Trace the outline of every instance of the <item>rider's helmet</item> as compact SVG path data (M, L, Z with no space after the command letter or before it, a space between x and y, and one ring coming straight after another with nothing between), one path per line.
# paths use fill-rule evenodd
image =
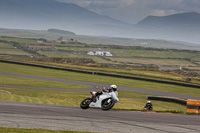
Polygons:
M151 101L147 101L147 103L151 103Z
M109 91L110 90L117 91L117 86L115 85L110 85Z

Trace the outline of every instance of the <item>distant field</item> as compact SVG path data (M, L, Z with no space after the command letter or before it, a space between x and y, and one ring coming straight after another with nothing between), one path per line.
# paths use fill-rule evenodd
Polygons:
M32 39L27 39L29 38L25 39L27 38L22 38L8 37L1 37L0 40L3 41L13 42L17 42L27 44L25 43L32 44L36 44L37 42L36 41Z
M199 54L200 52L175 50L159 49L148 48L134 47L124 47L108 45L99 45L77 44L64 44L53 43L49 43L44 45L55 45L58 49L63 51L54 52L48 51L38 51L38 52L41 56L54 57L79 57L90 58L94 60L99 63L105 63L118 65L131 64L132 67L142 67L144 64L147 67L151 66L156 67L168 66L169 67L178 67L187 68L194 67L190 69L194 69L200 70L200 65L198 61L200 57ZM98 49L96 48L101 48L106 50L110 50L113 55L114 53L114 57L105 58L85 55L90 49ZM1 38L0 40L8 41L12 41L16 42L25 47L29 44L35 44L39 45L40 44L36 42L36 40L29 39L13 38ZM28 53L22 49L21 51L15 48L15 52L11 50L7 49L2 51L0 51L0 54L5 55L5 53L7 53L11 55L15 55L17 54L19 55L30 56L33 54L34 57L34 53ZM138 61L134 59L136 58L140 58ZM9 47L13 47L9 43ZM165 59L165 62L162 61L162 59Z
M1 48L0 51L0 55L4 55L9 56L9 55L14 56L12 55L19 56L20 55L31 56L32 54L24 52L24 51L17 49L13 49Z
M45 38L51 40L57 39L57 38L62 36L64 40L65 39L69 39L73 38L80 41L84 43L91 44L95 44L114 45L133 46L152 47L157 48L176 49L182 49L195 50L199 50L200 52L200 48L199 46L191 45L186 45L183 43L173 42L162 40L148 39L144 39L126 38L108 37L103 37L85 36L78 35L74 36L70 36L62 34L56 34L48 33L47 31L43 30L44 31L30 30L21 30L13 29L15 30L9 29L0 29L0 36L7 36L23 38Z
M8 43L1 43L0 41L0 56L4 56L15 55L24 55L29 56L33 54L31 54L26 52L20 49L18 49L12 45Z
M197 54L190 51L183 51L171 50L167 50L151 49L137 49L131 48L133 49L117 49L111 50L116 56L121 57L144 57L149 58L147 57L156 58L186 58L191 57L196 55Z
M200 70L200 51L179 50L171 49L167 49L149 48L134 46L121 46L118 44L114 45L90 44L71 44L49 43L38 43L36 39L4 37L0 37L0 56L5 57L13 57L11 58L21 57L25 58L30 57L40 58L41 57L58 57L89 58L99 63L117 66L123 67L144 68L154 68L158 69L160 67L167 67L180 68L180 67L193 70ZM58 48L58 52L52 51L32 51L27 49L28 44L47 45L55 46ZM91 49L99 49L99 48L110 51L114 55L113 57L91 56L85 54ZM156 43L154 44L165 43L170 44L170 42L151 40L150 43ZM142 41L134 40L138 43L142 43Z
M58 49L63 50L77 51L85 51L86 52L90 50L91 49L93 48L86 48L82 46L84 45L80 46L78 46L74 45L77 47L75 47L71 45L72 46L64 47L58 47Z
M181 67L193 66L197 66L196 65L190 62L185 60L171 59L160 59L144 58L136 58L138 57L134 58L111 58L109 57L110 60L114 62L121 62L129 64L133 64L133 65L138 63L139 64L153 64L159 66L169 66L169 64L172 66L178 67L182 66Z
M10 49L14 47L10 44L8 43L1 43L0 41L0 49L4 48L5 50L6 48L9 49L10 47Z
M192 60L197 61L199 64L200 62L200 55L195 55L197 56L192 57Z

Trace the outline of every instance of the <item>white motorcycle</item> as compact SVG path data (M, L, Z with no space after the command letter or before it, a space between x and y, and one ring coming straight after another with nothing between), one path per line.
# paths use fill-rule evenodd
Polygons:
M115 104L115 103L119 101L118 96L117 98L118 93L113 91L114 92L102 92L102 94L97 96L96 95L96 99L94 103L92 100L92 96L89 98L84 99L81 103L80 106L82 109L93 108L101 108L103 110L108 110L112 108ZM89 92L92 94L96 93L95 91L91 91L93 92Z

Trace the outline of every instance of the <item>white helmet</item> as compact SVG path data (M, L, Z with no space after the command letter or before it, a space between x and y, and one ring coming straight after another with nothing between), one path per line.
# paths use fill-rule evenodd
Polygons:
M147 103L151 103L151 101L147 101Z
M117 86L115 85L110 85L110 89L114 89L112 90L117 91Z

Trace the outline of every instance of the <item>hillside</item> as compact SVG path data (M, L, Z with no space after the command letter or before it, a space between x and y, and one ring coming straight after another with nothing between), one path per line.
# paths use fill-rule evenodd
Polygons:
M36 29L46 29L53 28L62 29L66 30L71 27L78 27L94 25L103 24L115 25L120 26L124 26L128 24L128 23L123 22L106 16L99 15L93 12L71 3L63 3L53 0L0 0L0 9L1 15L0 13L1 21L1 28L5 28Z
M177 14L166 16L149 16L144 19L137 24L138 26L155 27L166 27L176 25L174 26L181 25L199 25L200 23L200 14L195 12L191 12L189 13L185 13Z
M144 33L143 36L144 37L154 38L157 39L176 40L195 43L198 44L199 44L200 40L199 38L200 32L200 14L198 13L193 12L189 13L183 13L166 16L149 16L139 22L135 27L142 32L138 32L140 33Z
M47 32L57 34L70 35L77 35L75 33L68 31L55 29L48 29Z

